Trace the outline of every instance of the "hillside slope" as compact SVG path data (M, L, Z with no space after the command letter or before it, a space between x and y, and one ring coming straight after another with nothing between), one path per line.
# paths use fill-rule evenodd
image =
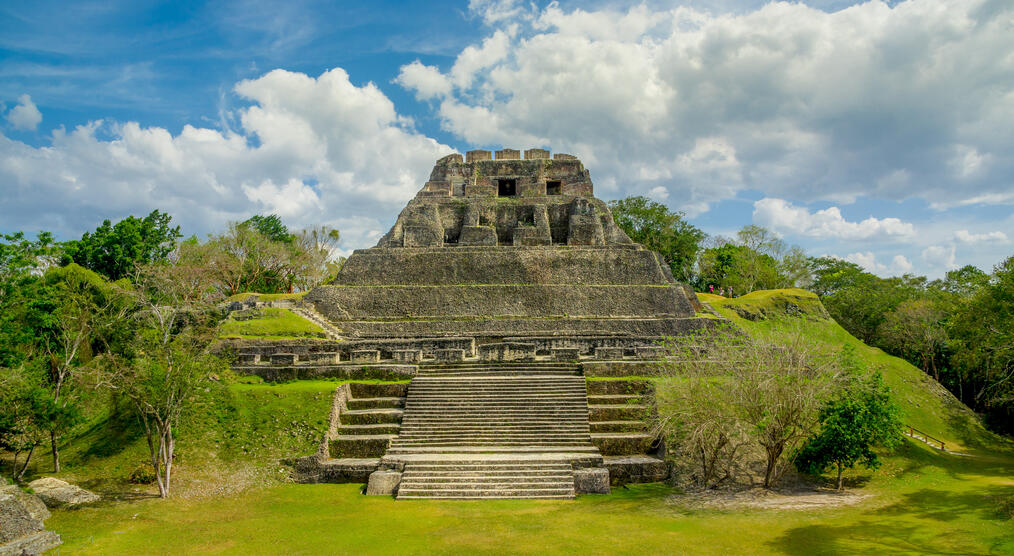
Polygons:
M839 350L845 345L853 345L859 358L872 368L880 369L903 411L904 423L945 441L948 449L960 451L988 451L1008 443L986 430L975 413L968 408L936 381L908 362L867 345L850 334L830 317L817 296L804 289L759 290L735 299L706 294L698 294L699 298L754 337L766 341L777 342L778 337L800 327L803 334L827 350Z

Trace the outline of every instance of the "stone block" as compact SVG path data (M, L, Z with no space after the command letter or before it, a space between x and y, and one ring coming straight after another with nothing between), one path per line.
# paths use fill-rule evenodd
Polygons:
M498 242L496 230L493 226L462 226L458 242L461 245L496 246Z
M598 216L574 214L570 216L567 241L568 245L602 245L605 243L603 230L601 222Z
M596 359L608 360L617 359L623 359L624 355L624 349L620 347L597 347L595 350L594 355Z
M578 348L553 348L551 351L553 359L557 361L576 361L580 357Z
M237 355L236 363L240 365L250 365L259 364L261 360L261 357L259 353L241 353Z
M661 346L637 346L635 349L636 357L639 359L652 360L656 360L664 358L666 354L665 348Z
M549 159L550 157L550 153L548 150L535 148L533 149L528 149L524 151L524 160Z
M461 154L458 153L454 153L438 159L436 164L439 166L444 166L455 163L459 164L463 162L463 158Z
M404 350L391 350L393 360L402 363L418 363L422 358L422 351L417 349L408 349Z
M297 359L297 355L293 353L275 353L270 356L270 361L272 365L292 365L296 363Z
M492 343L478 346L477 350L480 360L485 361L499 361L503 362L516 361L531 361L535 359L536 348L535 344L505 342L503 343Z
M484 150L474 150L466 152L465 162L470 163L480 161L487 161L492 159L490 151Z
M438 247L443 245L443 234L441 229L437 227L424 225L406 225L404 228L404 247Z
M396 495L401 479L402 473L397 471L379 470L370 474L366 491L366 495L391 496Z
M575 492L578 494L610 494L610 483L609 470L605 468L586 468L574 470L574 480Z
M576 156L568 154L561 153L557 153L553 155L553 160L562 160L575 161L579 159Z
M315 364L321 364L326 365L335 364L340 361L340 353L336 352L312 352L301 358L308 363Z
M511 149L504 149L496 151L495 156L496 160L520 160L521 158L519 150Z
M362 363L377 362L380 358L380 354L379 350L355 350L351 352L351 359L353 363Z
M496 187L487 183L476 183L472 184L464 184L464 195L468 197L473 197L477 196L484 197L496 197Z
M669 474L667 463L660 459L648 456L606 456L603 464L609 469L611 485L617 486L625 484L657 482L665 480Z
M465 352L463 349L458 349L449 348L445 349L437 349L433 350L434 359L438 362L458 362L463 361Z
M514 227L513 236L513 245L518 246L547 246L552 244L551 236L548 227L544 229L531 225L523 225Z

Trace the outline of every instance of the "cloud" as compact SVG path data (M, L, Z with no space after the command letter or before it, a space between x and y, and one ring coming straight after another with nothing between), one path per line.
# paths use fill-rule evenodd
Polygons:
M880 275L900 275L909 273L913 270L913 265L904 255L898 254L893 257L890 265L886 265L878 262L875 254L869 250L865 252L860 252L852 253L844 257L845 260L856 264L862 267L868 271Z
M1009 177L1014 174L1014 59L982 53L1014 51L1014 37L1009 24L1014 5L986 0L911 0L889 4L875 0L829 13L800 3L771 2L757 9L714 14L687 7L655 8L653 3L622 9L612 2L599 9L527 8L520 2L471 1L470 7L494 27L483 41L461 51L453 68L442 74L456 86L436 109L444 129L473 144L540 145L579 155L602 183L624 184L610 195L643 194L664 186L672 203L701 211L744 190L757 190L772 198L845 202L864 196L893 201L920 198L936 207L995 202L1014 204ZM422 80L410 78L411 63L398 82L424 97L434 93Z
M973 244L978 243L996 243L1005 244L1009 242L1008 236L1004 233L1000 231L995 231L979 234L970 233L968 230L957 230L954 235L956 240L963 243Z
M453 150L415 131L409 120L397 113L392 102L373 84L354 86L345 71L337 67L316 77L279 70L237 84L234 91L250 105L237 111L238 129L224 131L187 125L176 135L161 127L145 127L139 124L95 121L71 130L55 129L47 146L36 148L0 134L0 183L4 184L4 203L0 204L0 221L8 229L47 229L69 236L98 225L102 219L144 214L155 208L171 213L189 234L223 229L226 221L243 219L254 213L279 213L291 227L349 222L366 228L343 231L343 246L360 247L386 230L385 222L420 188L435 160Z
M922 257L925 262L932 267L950 269L957 268L956 262L956 247L953 243L949 245L936 245L928 247L922 251Z
M914 225L893 217L879 219L872 216L860 222L852 222L845 220L838 207L831 207L811 213L805 208L796 206L785 200L772 198L764 198L754 203L753 222L779 232L821 239L860 240L881 239L910 239L915 233Z
M418 99L423 100L446 96L451 93L452 84L448 78L441 74L438 68L422 64L418 59L411 63L401 67L399 74L394 82L405 88L414 90Z
M28 94L24 94L19 97L19 103L8 112L6 116L7 121L16 129L25 130L35 130L42 119L42 115Z

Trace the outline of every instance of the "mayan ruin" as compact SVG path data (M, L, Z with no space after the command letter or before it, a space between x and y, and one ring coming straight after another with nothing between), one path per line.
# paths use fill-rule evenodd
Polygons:
M318 454L296 461L302 481L369 482L368 494L396 494L398 498L570 498L576 494L609 492L610 485L665 479L664 445L651 429L654 408L652 383L641 380L586 382L586 377L635 376L662 356L661 339L714 325L718 320L697 316L701 306L692 290L674 280L668 266L617 228L607 205L595 197L591 176L577 157L539 149L505 150L452 154L437 161L428 180L375 247L353 252L334 281L310 291L295 310L332 331L330 340L241 346L237 370L273 379L330 376L411 378L409 385L353 384L338 389L329 433Z

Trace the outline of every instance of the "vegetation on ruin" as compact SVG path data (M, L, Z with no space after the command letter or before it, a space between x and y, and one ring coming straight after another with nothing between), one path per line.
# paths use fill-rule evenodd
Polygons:
M224 338L242 338L285 339L309 337L324 337L324 332L318 325L284 308L265 307L254 309L249 309L238 313L234 313L220 325L220 336Z

